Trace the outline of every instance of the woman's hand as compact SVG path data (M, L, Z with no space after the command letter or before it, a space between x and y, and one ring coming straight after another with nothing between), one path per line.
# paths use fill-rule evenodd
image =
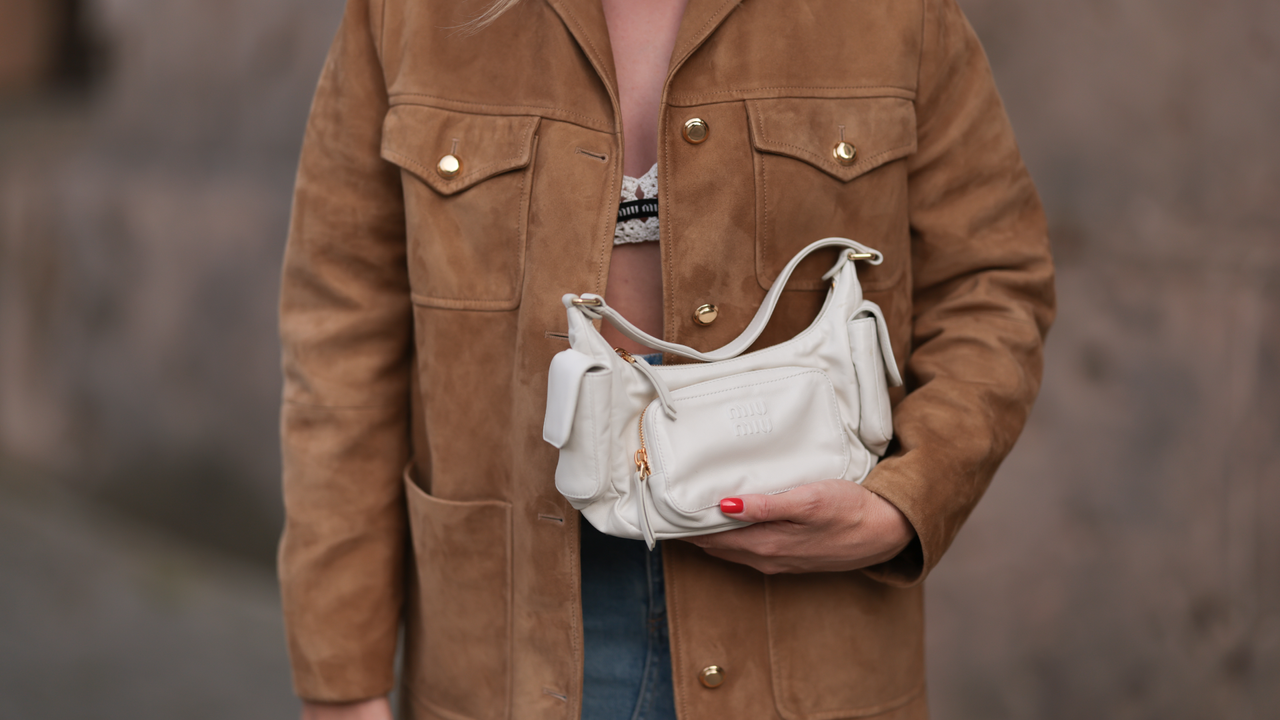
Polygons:
M766 574L854 570L890 560L907 547L915 535L913 527L896 507L858 484L842 480L828 480L810 484L776 495L749 495L722 500L721 509L727 516L756 523L748 527L685 539L716 557L750 566Z
M347 703L320 703L303 701L302 720L393 720L390 704L386 698L377 698L369 700Z

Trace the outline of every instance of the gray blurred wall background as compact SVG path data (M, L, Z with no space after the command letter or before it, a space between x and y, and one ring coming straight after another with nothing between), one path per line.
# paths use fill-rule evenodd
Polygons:
M279 526L275 301L293 171L309 100L342 0L0 0L0 717L263 717L293 714L270 566ZM986 45L1025 155L1047 205L1059 270L1060 318L1050 337L1044 391L1023 439L928 586L930 690L937 718L1280 718L1280 459L1280 74L1280 4L1264 0L1151 0L1051 2L960 0Z

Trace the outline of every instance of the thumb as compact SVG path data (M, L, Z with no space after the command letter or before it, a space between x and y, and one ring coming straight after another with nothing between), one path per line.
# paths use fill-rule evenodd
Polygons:
M793 490L775 495L752 494L722 499L720 505L721 511L734 519L755 523L795 519L802 503Z

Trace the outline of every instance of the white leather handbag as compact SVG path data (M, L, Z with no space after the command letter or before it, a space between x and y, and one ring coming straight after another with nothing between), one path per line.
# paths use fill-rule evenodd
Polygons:
M657 540L708 534L747 525L720 512L720 499L748 494L777 494L808 483L834 478L861 482L886 450L893 433L887 386L901 384L881 309L863 296L854 261L883 262L882 253L845 238L826 238L801 249L777 277L752 321L739 337L719 349L705 353L654 338L635 327L594 294L564 296L571 348L557 354L550 366L544 439L559 450L555 487L602 533L645 541L652 548ZM832 281L822 312L806 330L784 343L742 355L762 333L794 268L813 251L834 246L846 250L824 278ZM624 335L649 348L703 362L696 364L650 366L641 358L610 347L592 322L603 317Z

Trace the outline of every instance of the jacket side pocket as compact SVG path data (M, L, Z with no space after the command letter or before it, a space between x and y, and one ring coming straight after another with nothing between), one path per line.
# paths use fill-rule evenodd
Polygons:
M919 588L894 589L856 573L832 573L780 574L765 578L767 629L775 698L779 715L786 720L842 720L879 716L915 701L924 691L923 593Z
M511 636L511 504L503 501L456 501L440 499L424 492L414 480L412 466L404 477L414 554L415 596L410 601L404 673L412 701L435 715L485 719L509 716Z

